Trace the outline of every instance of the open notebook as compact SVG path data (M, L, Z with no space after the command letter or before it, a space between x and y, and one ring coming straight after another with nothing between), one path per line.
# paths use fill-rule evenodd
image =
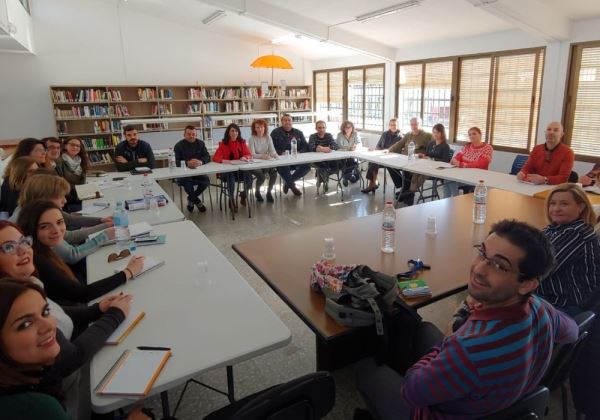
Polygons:
M148 394L161 371L172 354L169 350L139 350L126 350L100 382L94 391L100 395L145 396Z
M145 315L145 312L132 309L128 316L126 318L109 337L106 342L107 345L116 345L122 342L136 326L142 319Z
M165 260L159 260L146 256L142 270L136 277L138 277L143 274L147 272L155 269L165 264ZM125 263L115 268L115 273L117 273L124 270L127 265L127 261Z
M92 199L99 198L103 196L99 186L94 183L89 183L87 184L75 185L76 192L79 199L82 200Z

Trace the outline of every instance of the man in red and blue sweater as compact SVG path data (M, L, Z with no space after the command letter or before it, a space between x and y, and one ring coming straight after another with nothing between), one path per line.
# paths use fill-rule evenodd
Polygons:
M476 246L477 253L472 263L468 290L467 309L462 325L454 324L455 332L451 329L440 345L435 346L408 370L404 379L385 366L377 367L373 365L365 372L365 364L359 368L358 383L369 409L376 419L472 419L481 418L506 408L537 387L549 364L554 343L566 343L576 341L579 329L574 321L532 293L554 262L550 244L540 231L524 223L505 220L494 225L490 234L482 244Z

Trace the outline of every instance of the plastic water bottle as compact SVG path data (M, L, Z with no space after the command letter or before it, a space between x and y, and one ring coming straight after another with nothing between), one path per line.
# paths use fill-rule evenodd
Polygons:
M414 141L411 140L408 145L408 150L407 148L408 154L408 161L411 162L415 160L415 149L416 147Z
M293 158L297 158L298 151L297 148L297 142L296 138L292 138L291 143L291 157Z
M173 149L169 149L168 162L169 171L172 172L174 172L177 168L175 153L174 153Z
M116 207L115 211L113 215L113 220L115 232L115 236L117 248L119 252L123 250L128 249L131 251L135 250L135 245L130 236L128 214L125 209L122 201L117 201Z
M385 253L393 253L395 244L395 235L396 215L392 200L387 200L385 206L382 217L382 242L381 251Z
M153 197L154 197L152 189L152 182L153 182L149 175L148 173L144 174L144 178L142 184L143 192L143 196L146 210L150 208L150 202Z
M474 224L483 224L486 218L487 202L487 188L485 185L483 180L479 180L479 182L474 191L473 219Z

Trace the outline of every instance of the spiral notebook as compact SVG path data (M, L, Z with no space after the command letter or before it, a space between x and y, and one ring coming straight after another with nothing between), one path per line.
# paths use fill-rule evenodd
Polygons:
M142 397L148 394L163 368L172 354L169 350L137 350L125 350L116 362L96 387L95 392L100 395L113 395Z
M123 341L142 319L145 315L145 312L132 309L129 315L125 319L115 330L109 337L106 342L107 345L115 345L119 344Z

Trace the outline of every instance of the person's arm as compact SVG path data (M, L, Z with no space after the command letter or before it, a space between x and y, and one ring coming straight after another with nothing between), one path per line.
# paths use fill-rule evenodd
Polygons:
M317 135L316 134L312 134L309 138L308 149L309 152L316 152L316 139Z
M64 240L53 249L59 256L62 260L68 264L74 264L96 251L105 243L109 241L108 235L103 232L84 242L83 244L74 246L69 244Z
M181 163L181 161L185 161L183 154L183 148L180 143L177 143L174 148L173 150L175 155L176 165L178 167L180 167Z
M329 148L332 150L337 150L338 148L338 146L335 140L331 134L329 133L326 134L329 136L330 143Z
M572 264L580 257L582 249L586 246L587 240L583 236L581 231L572 228L562 229L559 237L552 241L552 245L555 256L555 264L550 274L558 272L561 268L567 264Z
M62 210L62 214L67 228L71 230L86 227L96 226L100 224L104 226L101 218L97 217L84 216L68 213Z
M552 321L554 334L554 339L555 343L560 344L572 343L576 341L579 335L579 328L576 322L570 317L561 311L557 310L549 303L540 298L541 302Z
M214 162L218 163L222 163L225 158L223 155L223 151L225 147L223 143L221 141L212 159ZM227 159L229 158L227 155Z
M308 143L307 142L305 138L303 133L299 130L296 130L296 134L297 142L298 153L305 153L309 151Z
M203 164L208 164L211 160L211 158L207 148L204 142L200 140L200 159L198 160L201 160Z
M526 176L532 173L535 173L535 160L536 160L539 148L535 147L532 151L529 157L519 172Z
M395 143L389 148L389 152L392 153L402 153L403 150L405 146L408 141L408 134L407 134L400 140Z
M246 142L245 141L241 143L241 148L242 156L246 158L252 158L252 154Z
M574 162L574 153L569 147L566 151L565 155L561 162L558 174L554 175L550 175L546 177L549 185L555 185L567 182L569 178L573 168Z
M115 161L114 163L116 167L117 171L123 172L126 171L130 171L136 168L137 162L133 161L129 161L125 163L121 163L116 161L116 157L122 157L126 159L124 154L125 142L121 142L115 149Z
M386 132L383 132L380 137L380 138L377 143L375 149L378 150L382 150L385 143Z
M487 153L482 153L477 160L469 162L462 160L460 165L458 165L462 168L471 168L488 169L489 165L491 161L491 157L492 156Z
M147 151L147 163L139 166L146 166L152 169L155 167L155 157L152 148L149 144L146 143Z
M276 129L271 132L271 136L274 146L275 149L278 155L283 155L285 151L286 150L287 150L285 139L280 133L280 129Z
M449 162L450 160L450 147L447 143L443 143L442 145L437 147L434 153L433 157L435 161Z
M98 303L92 305L86 306L76 305L78 306L62 306L63 311L69 316L73 322L75 329L87 328L91 323L99 319L103 314Z

